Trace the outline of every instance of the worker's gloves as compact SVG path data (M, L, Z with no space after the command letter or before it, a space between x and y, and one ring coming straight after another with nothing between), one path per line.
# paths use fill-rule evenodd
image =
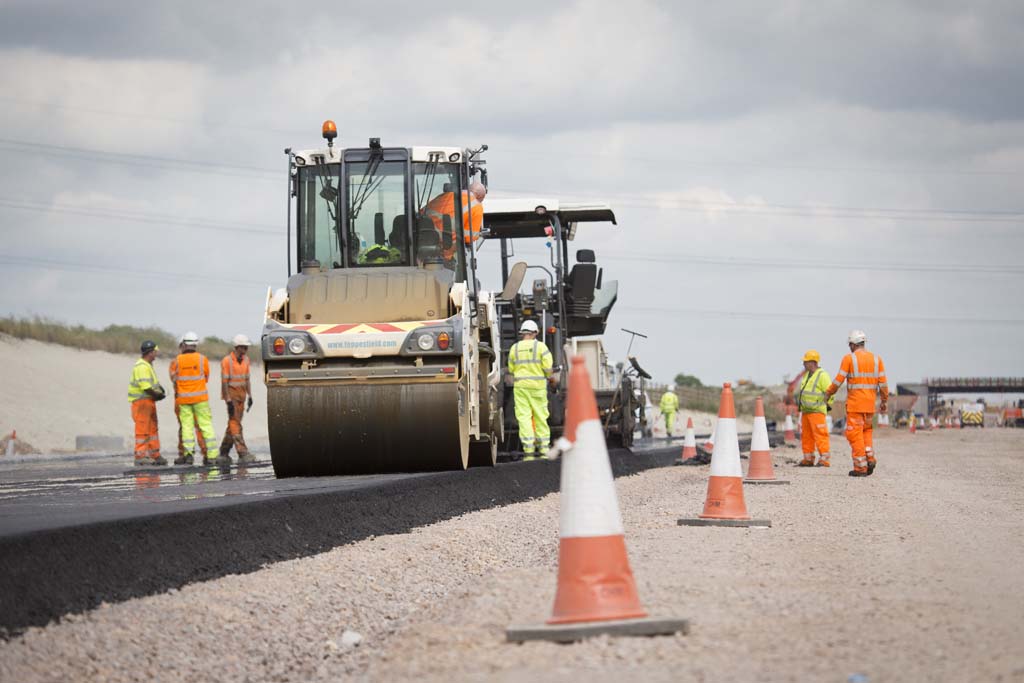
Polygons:
M229 417L234 417L234 407L235 409L234 403L229 401L228 403L227 401L227 410Z
M162 387L157 386L145 391L152 397L154 401L158 401L162 400L166 397L166 393Z
M253 400L251 396L249 396L247 400L247 412L250 411L253 404Z

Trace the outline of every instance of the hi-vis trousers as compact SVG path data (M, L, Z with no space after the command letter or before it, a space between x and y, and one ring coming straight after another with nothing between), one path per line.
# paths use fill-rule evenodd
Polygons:
M873 429L872 424L874 413L848 413L847 417L846 436L851 447L854 466L855 471L867 471L869 462L875 462L873 447Z
M546 453L550 445L550 429L548 423L549 412L546 387L530 388L517 384L514 388L515 413L519 428L519 434L525 454L530 455L538 452L542 455Z
M202 434L202 438L207 446L216 443L216 436L212 424L210 406L208 400L193 404L180 404L178 407L181 439L186 455L195 454L196 428L197 424Z

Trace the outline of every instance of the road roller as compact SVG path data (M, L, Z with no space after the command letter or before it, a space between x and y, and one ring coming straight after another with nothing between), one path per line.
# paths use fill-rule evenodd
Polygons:
M273 468L278 477L339 475L447 470L494 465L502 429L500 347L494 293L479 290L474 243L479 236L479 209L471 191L487 181L483 146L477 149L441 146L390 147L371 137L366 147L335 147L336 125L329 120L322 126L326 147L302 151L288 150L288 287L268 290L261 348L267 391L268 428Z

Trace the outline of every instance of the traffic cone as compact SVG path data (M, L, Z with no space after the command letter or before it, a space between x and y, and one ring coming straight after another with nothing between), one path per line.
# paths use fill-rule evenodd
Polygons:
M784 431L784 444L789 447L796 447L796 440L793 421L788 406L786 412Z
M911 414L908 421L909 423L909 433L914 434L916 433L916 417L912 414Z
M713 430L710 435L707 439L702 446L704 450L709 453L713 453L715 442L715 431Z
M737 428L731 383L725 383L721 394L719 415L716 427L716 441L711 461L710 474L704 511L697 519L682 518L678 520L678 525L711 526L771 527L770 520L752 520L747 511L743 493L743 474L740 459Z
M625 545L623 528L597 404L582 357L574 356L570 370L565 427L562 444L559 573L553 612L546 624L533 627L510 627L506 633L508 641L545 640L569 642L601 634L626 635L666 635L688 631L688 622L677 619L649 619L639 600Z
M684 441L679 462L682 462L697 457L696 443L693 423L692 418L688 418Z
M755 413L747 477L743 483L762 484L789 484L788 480L776 479L773 466L762 398L757 396L755 404Z

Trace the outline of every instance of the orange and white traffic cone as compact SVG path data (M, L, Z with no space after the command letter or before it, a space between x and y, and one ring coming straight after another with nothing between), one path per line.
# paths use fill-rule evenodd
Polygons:
M706 440L702 445L703 449L709 453L713 453L715 442L715 432L714 429Z
M909 433L914 434L916 433L916 417L912 414L911 414L908 421L909 423Z
M678 463L697 457L697 453L694 429L692 418L688 418L683 446L680 459Z
M734 402L730 383L725 383L721 394L719 415L716 427L716 440L711 462L710 473L704 511L697 519L685 518L677 520L679 525L700 526L710 526L771 527L770 520L752 520L747 511L743 491L743 475L740 457Z
M756 397L755 412L747 477L743 483L760 484L790 484L788 480L776 479L774 471L769 440L764 412L763 401L761 397Z
M784 430L784 444L788 447L796 447L796 440L793 420L788 407L787 406L786 413Z
M598 413L596 400L583 359L575 356L570 371L564 435L559 439L562 454L561 481L560 538L558 581L552 616L545 625L530 627L510 627L506 633L508 641L545 640L569 642L603 634L624 635L666 635L688 631L688 622L677 619L649 619L639 600L625 545L623 528L602 426Z

